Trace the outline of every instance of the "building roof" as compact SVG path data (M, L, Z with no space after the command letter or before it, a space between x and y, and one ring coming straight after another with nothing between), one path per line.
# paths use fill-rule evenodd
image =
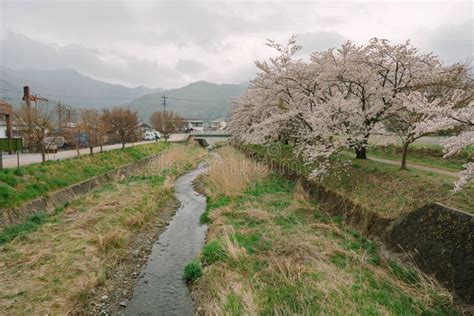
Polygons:
M199 119L185 119L186 122L193 122L200 123L204 123L204 121Z
M137 126L142 127L146 127L150 128L152 127L148 124L144 122L141 123Z
M12 113L12 105L7 102L3 100L0 100L0 115L11 115Z
M209 121L212 123L218 123L224 121L228 120L227 119L226 117L220 117L222 118L217 118Z

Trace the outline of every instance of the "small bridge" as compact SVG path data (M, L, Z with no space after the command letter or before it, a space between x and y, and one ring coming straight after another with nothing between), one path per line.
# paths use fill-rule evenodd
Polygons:
M218 142L227 142L227 141L231 135L231 134L225 131L205 131L201 132L196 132L192 134L192 137L197 141L198 141L201 146L206 147L210 145L213 145Z

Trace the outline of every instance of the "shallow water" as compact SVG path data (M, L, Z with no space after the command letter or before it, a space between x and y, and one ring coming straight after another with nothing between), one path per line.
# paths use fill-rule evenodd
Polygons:
M181 205L165 231L161 234L154 246L146 264L141 272L132 297L124 311L124 315L192 315L194 310L191 296L187 287L182 278L184 266L198 254L204 243L207 226L199 224L199 217L204 212L206 204L205 197L197 193L192 186L192 181L205 170L205 166L201 165L197 169L178 178L175 183L175 197L180 201Z

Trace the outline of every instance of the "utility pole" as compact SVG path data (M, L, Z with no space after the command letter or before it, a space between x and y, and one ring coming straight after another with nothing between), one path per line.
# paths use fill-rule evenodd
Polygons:
M164 93L162 97L163 101L163 135L165 139L165 142L167 142L168 137L166 129L166 119L165 121L166 113L166 99L168 98L165 93Z
M67 107L68 113L68 127L71 127L71 107L69 106Z
M24 93L23 99L25 102L27 106L27 128L30 129L31 127L31 104L30 91L30 87L28 86L24 86L23 89L23 95Z
M61 101L59 101L58 104L58 128L60 131L61 127L61 115L62 111L61 106Z

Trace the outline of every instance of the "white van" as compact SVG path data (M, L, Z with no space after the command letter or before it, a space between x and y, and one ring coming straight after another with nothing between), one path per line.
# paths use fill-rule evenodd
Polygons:
M161 138L160 133L156 131L147 131L144 136L143 139L146 140L156 140Z

